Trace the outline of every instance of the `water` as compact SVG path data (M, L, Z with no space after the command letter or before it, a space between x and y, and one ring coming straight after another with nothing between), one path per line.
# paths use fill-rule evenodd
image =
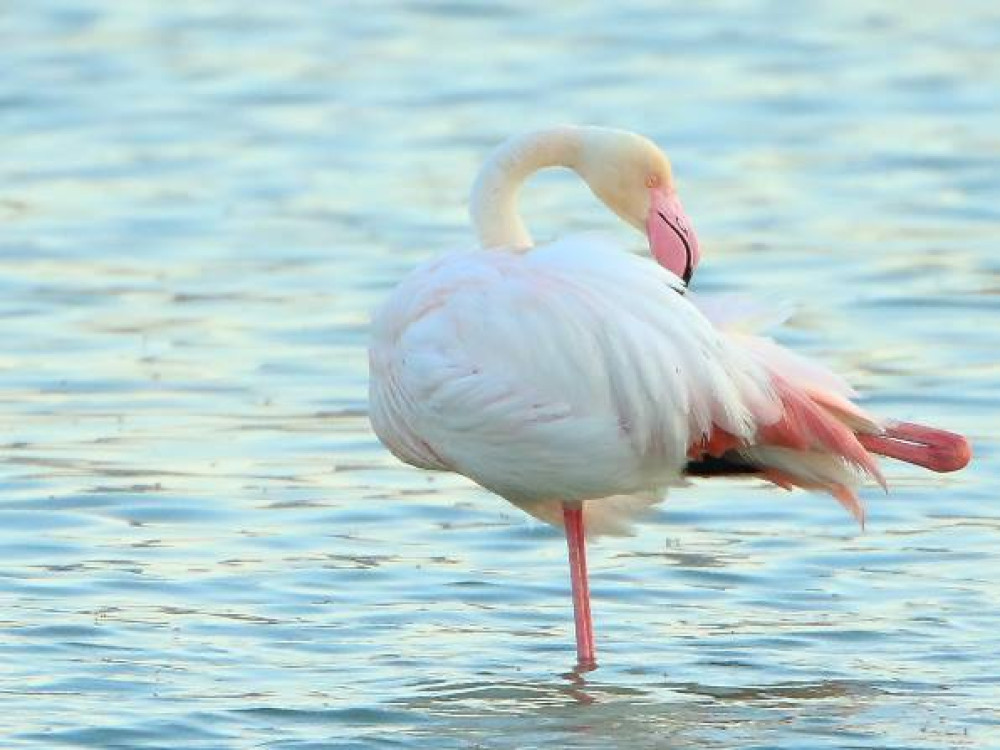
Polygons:
M997 407L1000 402L1000 15L992 2L811 4L724 2L711 14L690 3L528 3L285 3L52 0L8 7L2 25L0 233L0 396L4 417L0 509L0 725L4 748L608 748L1000 748L1000 515ZM794 300L801 306L780 340L848 372L872 409L969 433L977 461L961 475L935 476L889 464L890 497L869 489L869 528L862 534L832 500L740 482L679 491L634 537L595 544L591 560L601 668L576 675L562 537L461 480L399 466L367 428L365 347L368 312L414 263L469 240L464 195L485 149L513 131L559 121L595 122L648 133L670 152L706 255L696 286ZM569 175L541 177L524 196L529 223L539 237L616 225Z

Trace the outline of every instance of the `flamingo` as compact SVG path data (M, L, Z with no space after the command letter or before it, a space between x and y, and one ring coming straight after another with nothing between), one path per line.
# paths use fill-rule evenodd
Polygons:
M920 425L879 419L852 402L856 395L841 377L756 333L753 320L760 313L737 303L700 300L686 288L700 260L699 241L678 197L669 160L653 142L632 132L591 126L560 126L516 136L499 145L483 165L471 192L470 211L479 246L431 260L406 276L373 316L370 350L370 419L377 437L397 458L418 468L459 473L541 520L564 528L568 549L578 668L597 666L586 558L586 537L625 532L640 513L690 476L756 475L786 489L797 487L828 492L863 525L865 511L856 491L865 479L887 487L874 455L892 457L939 472L957 471L971 460L971 448L964 436ZM533 172L550 167L569 167L618 217L646 234L651 257L636 254L605 238L581 233L535 246L517 210L518 189Z

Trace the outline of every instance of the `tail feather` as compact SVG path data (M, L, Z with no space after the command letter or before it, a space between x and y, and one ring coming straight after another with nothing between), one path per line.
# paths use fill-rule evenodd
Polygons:
M780 418L775 422L760 425L752 441L742 442L721 428L715 427L712 433L697 440L690 446L689 457L697 462L734 455L739 464L757 467L760 476L785 489L797 487L828 492L864 527L865 510L855 490L864 476L870 477L886 489L886 483L874 457L865 447L855 429L879 430L876 422L842 396L813 387L805 388L775 375L773 386L782 406Z
M809 392L790 383L782 378L775 378L774 386L783 404L782 418L777 422L758 429L757 444L788 448L797 451L811 451L830 454L841 459L876 481L885 489L886 483L873 456L862 445L854 431L833 413L816 402Z
M796 486L804 489L825 491L832 495L852 516L863 530L865 523L866 512L863 504L853 488L847 485L833 482L829 483L811 482L774 469L767 469L760 475L765 479L782 488L790 491Z
M761 467L760 477L784 489L790 490L796 487L810 490L826 492L835 498L857 521L864 528L865 510L862 502L856 493L861 477L857 469L841 457L813 451L805 452L774 446L755 446L740 452L740 457Z
M875 418L851 401L857 395L843 379L817 363L786 350L770 338L753 335L758 317L747 314L744 306L731 304L711 305L703 301L695 302L729 340L749 353L771 376L773 391L780 401L781 418L759 414L756 435L750 440L742 440L714 425L712 431L692 442L688 453L693 474L720 475L737 466L741 474L755 469L760 476L787 490L796 487L828 492L864 526L864 508L855 491L866 475L887 489L875 456L886 456L940 472L956 471L967 465L973 455L968 441L960 435L916 424L884 422Z
M853 432L861 434L874 434L883 431L883 426L878 420L845 397L840 394L814 387L805 387L805 391L811 400L826 410L850 428Z

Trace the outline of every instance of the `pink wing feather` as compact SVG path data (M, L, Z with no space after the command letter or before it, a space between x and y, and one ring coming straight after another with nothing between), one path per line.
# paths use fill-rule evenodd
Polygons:
M748 322L763 319L758 310L744 301L730 306L716 299L699 303L699 307L736 344L750 352L770 372L772 385L782 406L778 420L761 419L754 440L741 442L719 429L691 445L692 458L734 450L744 459L762 468L761 476L788 490L794 486L828 491L863 525L865 511L855 491L860 476L867 475L887 489L874 454L891 457L938 471L953 471L964 467L971 458L971 447L961 435L909 423L881 423L850 400L856 394L839 376L763 337L747 335ZM732 315L734 307L740 314Z

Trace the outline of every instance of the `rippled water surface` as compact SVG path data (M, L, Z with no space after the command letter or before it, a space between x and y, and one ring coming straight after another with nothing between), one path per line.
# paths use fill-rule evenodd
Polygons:
M1000 385L1000 13L994 3L718 3L711 14L692 3L406 3L47 0L7 5L0 21L0 134L0 398L2 402L0 526L0 724L3 748L606 748L610 747L1000 748ZM591 562L601 668L575 675L563 538L463 480L402 467L377 444L366 423L366 331L369 311L416 262L470 240L464 195L484 151L512 131L559 121L601 122L646 132L669 151L707 256L695 287L792 300L799 310L778 337L848 373L872 409L969 433L977 460L964 474L938 476L887 464L892 495L866 490L871 519L864 533L828 498L778 492L752 481L702 485L673 495L633 537L596 543ZM538 237L582 229L622 230L571 177L557 174L536 179L523 202Z

